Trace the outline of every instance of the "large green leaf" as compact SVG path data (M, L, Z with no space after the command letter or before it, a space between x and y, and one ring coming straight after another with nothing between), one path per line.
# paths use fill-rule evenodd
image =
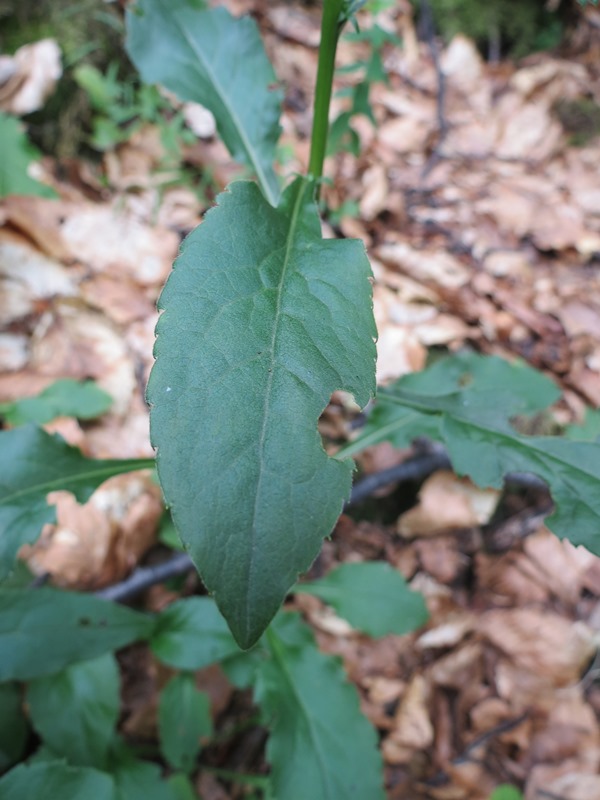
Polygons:
M27 741L28 725L23 710L23 703L21 687L12 682L0 684L0 774L4 771L21 758Z
M188 773L193 771L200 748L200 738L210 736L212 732L212 720L210 712L210 701L208 695L196 688L194 677L192 673L182 673L173 677L160 692L158 722L161 750L167 760L172 767Z
M60 489L72 492L80 502L85 502L98 486L113 475L153 466L153 461L146 459L98 461L85 458L78 449L70 446L57 435L52 436L32 425L27 425L16 429L0 432L0 581L7 576L13 566L19 548L24 544L31 544L39 537L43 524L56 522L55 508L46 504L47 493Z
M267 757L272 767L271 777L275 796L284 800L305 800L312 797L321 800L367 800L381 800L384 796L382 785L382 767L375 731L361 712L355 687L348 683L339 659L319 653L310 630L296 614L282 613L275 619L266 636L271 657L263 662L258 671L255 690L256 700L266 714L271 733L267 747Z
M573 441L556 437L523 436L510 424L510 417L544 408L557 398L557 388L532 369L482 357L465 356L460 358L455 357L422 373L412 375L383 390L378 397L379 414L362 437L352 444L351 450L387 439L400 446L420 435L429 435L445 443L454 468L458 473L467 475L480 486L500 487L508 472L529 472L537 475L548 483L556 508L546 523L555 533L600 555L600 443ZM456 379L443 379L456 367L458 371ZM377 434L377 425L384 423Z
M205 597L191 597L173 603L159 615L150 644L155 655L169 666L185 670L197 670L228 657L239 653L239 649L229 630L225 621L212 599Z
M355 628L374 637L379 637L391 634L403 635L420 627L427 621L428 614L424 599L421 594L410 589L401 573L384 562L345 563L315 582L299 584L294 591L312 594L330 605Z
M73 765L105 768L110 744L113 737L120 710L119 673L116 661L110 652L95 659L71 665L60 673L36 679L30 682L27 689L27 698L32 724L47 745L56 755L63 756Z
M0 413L10 425L14 426L32 422L39 424L44 424L60 416L70 416L86 420L95 418L106 412L112 404L112 398L91 380L82 382L71 379L63 379L55 382L36 396L21 399L10 403L0 404Z
M67 800L88 800L117 800L114 784L110 776L91 768L72 767L61 761L43 762L19 765L0 779L0 799L5 800Z
M146 83L159 83L176 94L181 100L201 103L214 114L220 136L235 159L252 167L269 202L276 206L279 196L279 187L273 168L276 144L280 132L279 119L282 96L280 91L272 88L276 81L276 76L266 56L256 24L251 18L234 19L225 8L198 10L198 3L190 0L137 0L134 8L127 13L127 51Z
M154 618L88 595L45 588L33 590L0 590L0 680L28 680L56 673L73 663L90 659L150 636L154 627Z
M336 388L353 392L359 404L365 405L374 389L375 329L372 314L368 263L362 242L323 240L310 183L298 178L286 191L278 208L271 208L253 182L233 183L186 241L159 302L164 311L157 325L156 362L150 379L151 431L162 486L180 535L241 646L247 649L259 638L299 574L309 566L335 522L350 491L353 463L327 457L317 431L317 420Z
M11 194L26 195L40 195L46 197L56 197L55 192L49 187L31 178L28 173L29 167L32 162L39 158L39 153L28 141L23 131L23 127L19 120L0 111L0 142L2 142L2 157L0 161L0 198Z

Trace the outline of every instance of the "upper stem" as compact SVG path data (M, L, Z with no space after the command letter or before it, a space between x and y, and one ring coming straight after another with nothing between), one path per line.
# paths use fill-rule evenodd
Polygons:
M345 0L324 0L321 28L321 35L314 105L314 112L309 165L309 176L317 181L322 177L329 127L329 110L332 91L336 49L340 31L340 18Z

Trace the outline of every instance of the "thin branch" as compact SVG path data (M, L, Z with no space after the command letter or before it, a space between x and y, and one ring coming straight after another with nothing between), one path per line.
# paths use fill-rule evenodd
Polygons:
M415 456L396 466L368 476L357 482L353 488L350 499L344 508L360 503L379 489L391 484L407 481L421 481L437 470L449 468L450 463L446 454L442 451ZM97 597L116 602L125 602L156 584L184 574L193 569L193 563L186 553L178 553L165 561L153 566L139 567L125 580L96 592Z
M367 476L356 483L353 488L350 499L346 506L347 507L360 503L380 489L391 484L411 481L420 482L435 472L440 470L451 469L451 464L446 452L439 452L427 453L410 458L397 465Z
M194 568L188 553L177 553L166 561L155 565L136 568L129 577L120 582L105 588L95 593L99 598L115 602L123 602L128 600L154 585L185 574Z
M451 765L456 766L466 763L479 763L485 765L485 759L476 759L471 756L473 752L492 739L517 727L529 718L529 712L525 712L514 719L505 720L474 739L465 749L462 753L450 761ZM449 774L443 769L424 783L429 786L443 786L449 779Z
M350 499L345 505L345 509L360 503L385 486L407 482L421 482L435 472L452 468L450 460L445 450L439 445L419 439L416 443L417 451L416 455L395 466L367 476L356 483L352 490ZM193 569L193 564L187 553L178 553L158 565L139 567L125 580L96 592L96 597L117 602L126 602L154 585L185 574ZM525 473L512 473L506 476L506 482L526 487L545 488L546 484L536 476ZM544 509L542 513L536 510L535 525L541 524L543 517L549 510ZM532 528L532 523L526 527L529 533ZM493 538L493 531L489 531L488 536Z

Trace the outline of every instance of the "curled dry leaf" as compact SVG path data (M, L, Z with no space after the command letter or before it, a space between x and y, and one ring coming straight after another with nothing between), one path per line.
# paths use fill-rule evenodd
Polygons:
M162 284L170 271L172 262L177 253L179 238L175 232L142 224L130 214L121 211L116 207L89 204L71 210L65 220L61 230L62 239L74 257L88 265L93 271L118 275L125 273L142 286Z
M399 518L396 531L402 536L408 538L431 535L443 529L469 527L484 524L489 520L497 503L499 495L498 490L478 488L467 479L461 479L449 471L439 471L425 481L419 493L419 503Z
M363 188L363 192L360 203L360 215L363 220L372 221L382 211L386 208L389 194L389 184L385 167L381 164L376 164L365 171L362 177Z
M427 631L418 638L417 642L417 646L424 650L451 647L456 645L468 634L472 631L475 625L475 616L469 613L459 613L452 615L448 615L447 619L441 624Z
M191 102L183 104L183 113L185 121L189 128L200 138L208 139L216 135L216 123L213 114L206 108L198 103Z
M490 610L480 617L478 627L480 635L508 656L517 667L529 672L547 685L558 687L572 684L579 680L584 669L594 654L597 644L592 631L580 621L575 623L558 614L533 608Z
M22 334L14 333L0 333L0 372L11 372L19 370L26 366L28 359L28 338Z
M579 772L571 772L550 782L544 789L546 796L552 796L559 797L563 800L590 800L593 798L600 797L600 776L596 774L583 773Z
M421 280L427 283L430 282L443 288L456 289L468 283L471 277L469 269L449 253L439 250L419 250L404 242L392 242L381 245L376 251L377 257L383 261L397 266L400 270L405 272L414 280Z
M469 95L472 101L473 93L483 86L489 95L489 90L485 81L481 81L484 65L480 54L474 42L462 34L454 36L448 47L444 51L440 60L440 65L451 86Z
M28 114L41 108L62 74L61 51L55 39L46 39L20 47L13 56L0 56L0 109L16 115Z
M429 673L431 679L435 684L460 691L464 691L465 687L474 686L478 687L482 682L483 672L482 645L478 642L464 644L460 649L452 651L436 661L432 666Z
M0 230L0 325L4 327L38 310L38 303L54 297L74 296L77 282L74 273L59 263L46 257L22 237L5 230Z
M144 473L133 473L112 478L96 491L85 505L78 504L70 493L62 492L53 493L51 499L57 505L57 525L45 527L38 544L26 549L25 559L35 574L51 573L53 584L74 589L95 589L122 579L137 563L139 559L154 542L157 526L164 510L159 487Z
M398 764L407 763L412 758L414 751L426 748L432 744L434 737L434 730L428 709L429 695L429 688L425 678L417 673L409 684L402 698L395 716L394 727L388 737L384 740L382 749L385 761L392 764Z
M30 368L40 374L54 377L93 378L113 399L112 413L123 416L130 406L132 395L137 388L134 365L120 332L101 314L91 309L80 301L58 300L53 303L51 309L38 325L31 340L31 351Z

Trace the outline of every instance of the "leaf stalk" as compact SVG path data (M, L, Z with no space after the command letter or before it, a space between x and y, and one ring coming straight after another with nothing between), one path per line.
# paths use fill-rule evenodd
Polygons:
M329 112L335 64L335 58L338 40L344 21L343 13L344 7L344 0L324 0L322 17L317 76L314 103L314 111L309 164L309 177L315 180L317 184L317 195L319 191L319 181L322 176L329 129Z

